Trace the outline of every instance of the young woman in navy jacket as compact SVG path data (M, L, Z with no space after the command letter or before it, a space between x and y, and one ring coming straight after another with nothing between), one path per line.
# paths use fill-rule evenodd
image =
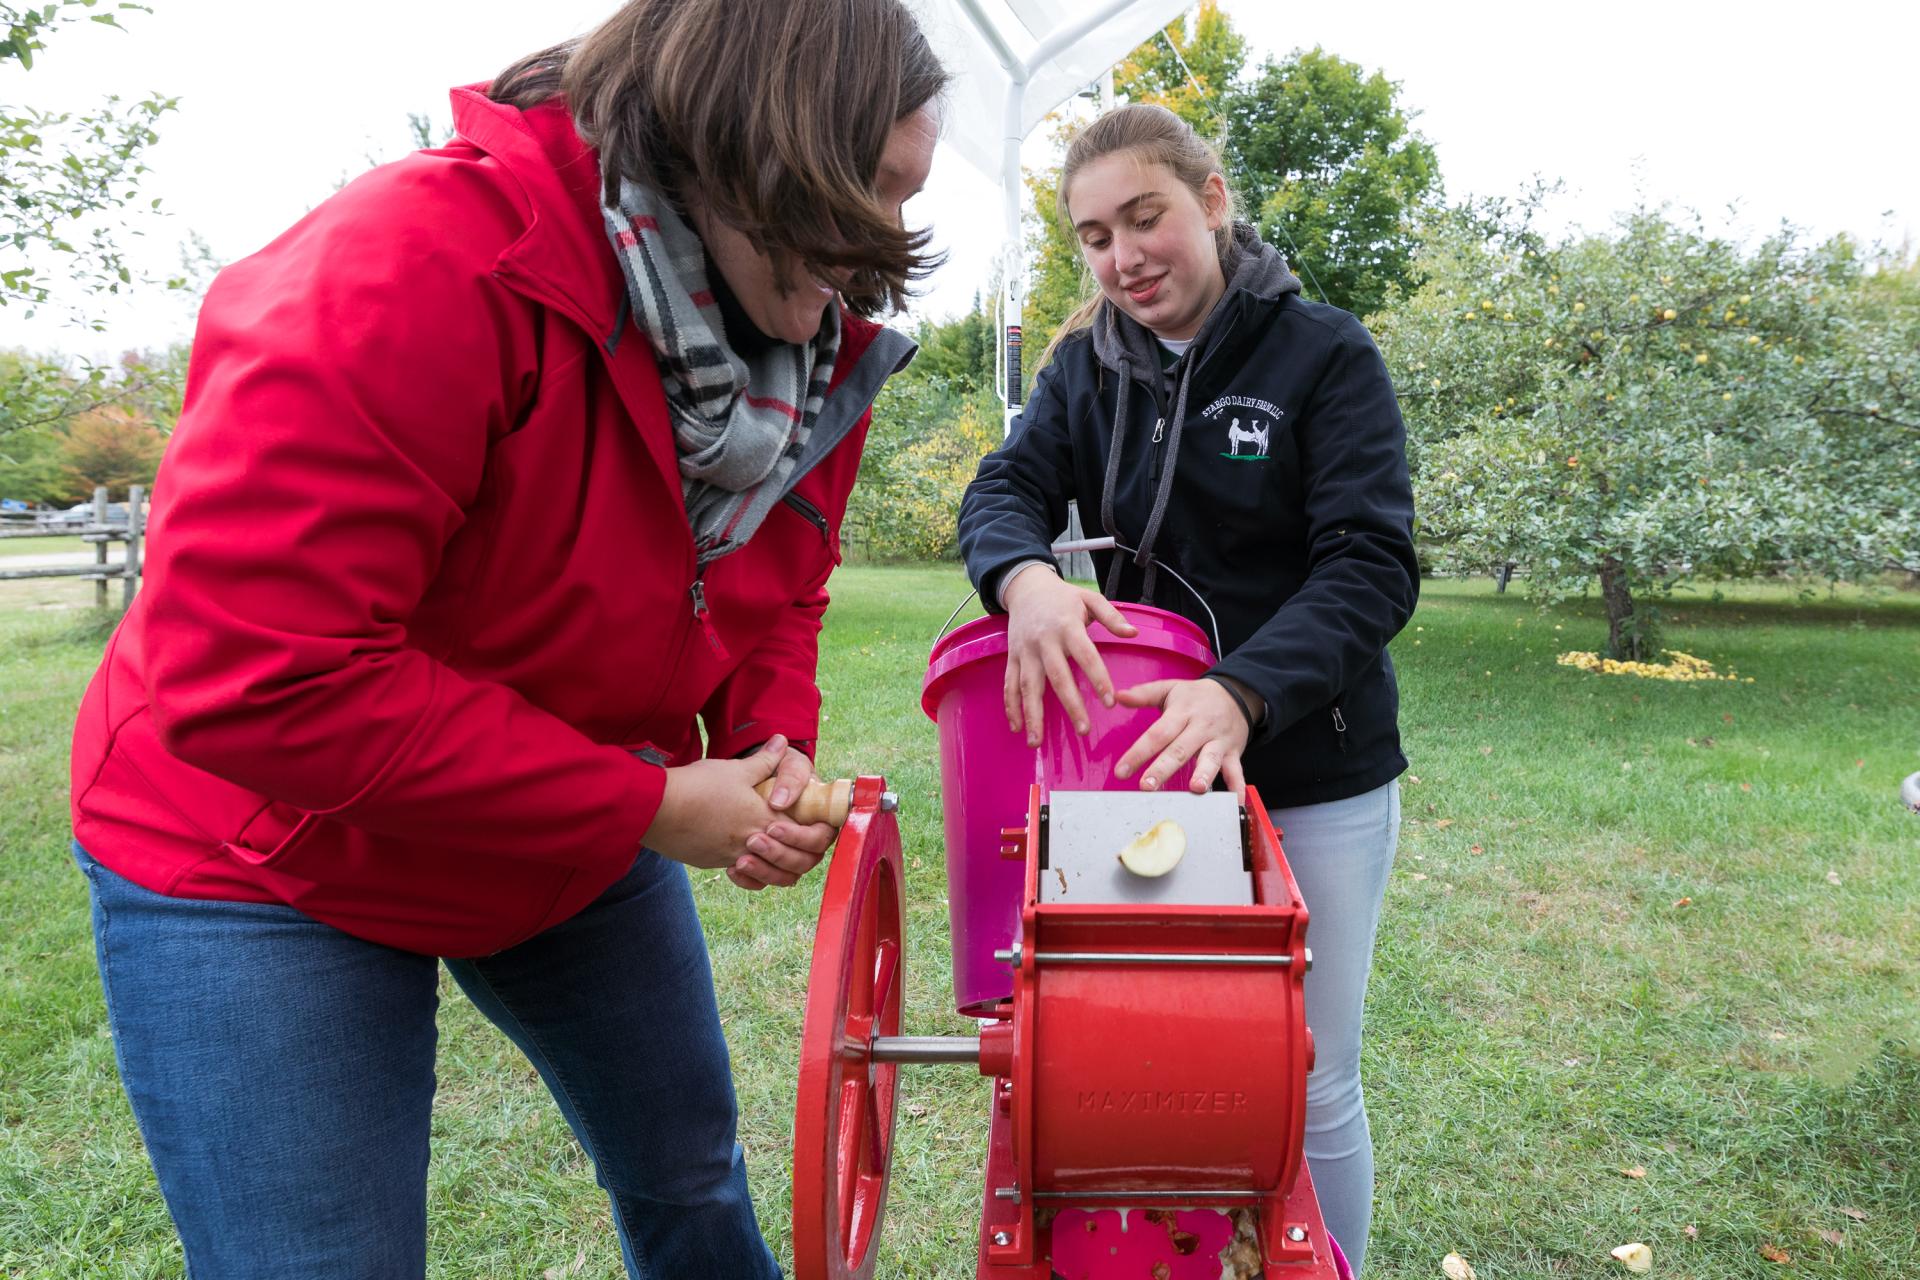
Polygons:
M1087 721L1075 666L1103 703L1159 707L1162 714L1115 766L1150 791L1192 760L1191 789L1256 787L1269 807L1311 916L1316 965L1304 988L1318 1059L1307 1088L1306 1153L1330 1228L1359 1270L1372 1207L1372 1150L1358 1073L1362 1008L1374 937L1399 825L1397 691L1387 645L1413 612L1418 581L1403 427L1384 363L1366 331L1350 313L1305 300L1280 255L1235 221L1219 156L1173 113L1138 103L1104 115L1075 138L1064 165L1059 204L1100 292L1063 326L1009 440L984 460L961 505L960 548L983 600L1009 613L1008 722L1035 741L1048 688L1083 732ZM1115 690L1086 632L1090 620L1129 635L1111 600L1148 602L1218 628L1219 663L1202 678ZM1047 546L1065 526L1069 499L1120 548L1094 555L1104 594L1070 585L1055 572Z

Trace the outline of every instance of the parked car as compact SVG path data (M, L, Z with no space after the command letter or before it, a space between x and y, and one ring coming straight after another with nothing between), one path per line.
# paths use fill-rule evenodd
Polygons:
M58 528L79 528L92 524L94 519L94 508L92 503L81 503L44 516L41 523ZM128 506L124 503L109 503L107 509L107 525L127 525L129 521Z

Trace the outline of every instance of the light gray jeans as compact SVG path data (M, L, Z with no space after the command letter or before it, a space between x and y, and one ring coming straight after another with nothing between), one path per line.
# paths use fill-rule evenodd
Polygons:
M1313 967L1304 980L1305 1016L1314 1038L1317 1061L1306 1085L1305 1152L1326 1223L1359 1277L1367 1245L1373 1198L1373 1151L1359 1073L1363 1006L1380 911L1401 823L1398 781L1346 800L1269 811L1308 911Z

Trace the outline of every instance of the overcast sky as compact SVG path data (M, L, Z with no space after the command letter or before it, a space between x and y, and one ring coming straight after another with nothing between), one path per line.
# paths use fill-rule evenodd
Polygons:
M1756 233L1787 219L1822 235L1846 230L1866 240L1920 239L1920 165L1915 164L1914 56L1920 45L1920 5L1833 0L1766 19L1761 5L1620 0L1610 5L1405 3L1291 5L1270 0L1228 0L1224 5L1259 57L1317 44L1401 82L1401 100L1436 147L1449 195L1514 195L1537 174L1566 180L1570 191L1556 206L1560 221L1598 228L1639 197L1697 208L1721 224ZM425 111L444 126L448 86L485 79L517 55L582 32L615 7L614 0L333 0L321 6L258 0L151 0L155 13L130 15L125 33L87 23L56 33L31 72L0 69L0 102L70 110L150 89L181 96L180 112L166 118L142 195L162 197L169 218L143 218L143 258L170 270L190 229L226 261L254 251L373 159L394 159L407 149L407 114ZM999 242L999 202L990 182L944 148L927 193L908 207L909 220L931 221L951 257L921 305L933 315L961 312L987 277ZM189 335L192 314L178 298L154 297L112 310L104 339L0 310L0 344L101 354Z

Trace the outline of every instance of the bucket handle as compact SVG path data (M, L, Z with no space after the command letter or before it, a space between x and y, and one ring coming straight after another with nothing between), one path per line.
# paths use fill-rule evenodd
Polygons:
M1055 558L1081 552L1114 550L1138 555L1137 549L1119 543L1111 535L1053 544L1048 550ZM1186 588L1206 613L1213 641L1216 662L1224 655L1217 620L1206 598L1181 575L1164 561L1157 561L1158 566ZM960 612L979 594L974 588L956 606L932 642L937 646L947 633Z
M977 589L971 589L955 607L933 641L933 647L937 647L939 643L945 636L960 612L979 595Z

